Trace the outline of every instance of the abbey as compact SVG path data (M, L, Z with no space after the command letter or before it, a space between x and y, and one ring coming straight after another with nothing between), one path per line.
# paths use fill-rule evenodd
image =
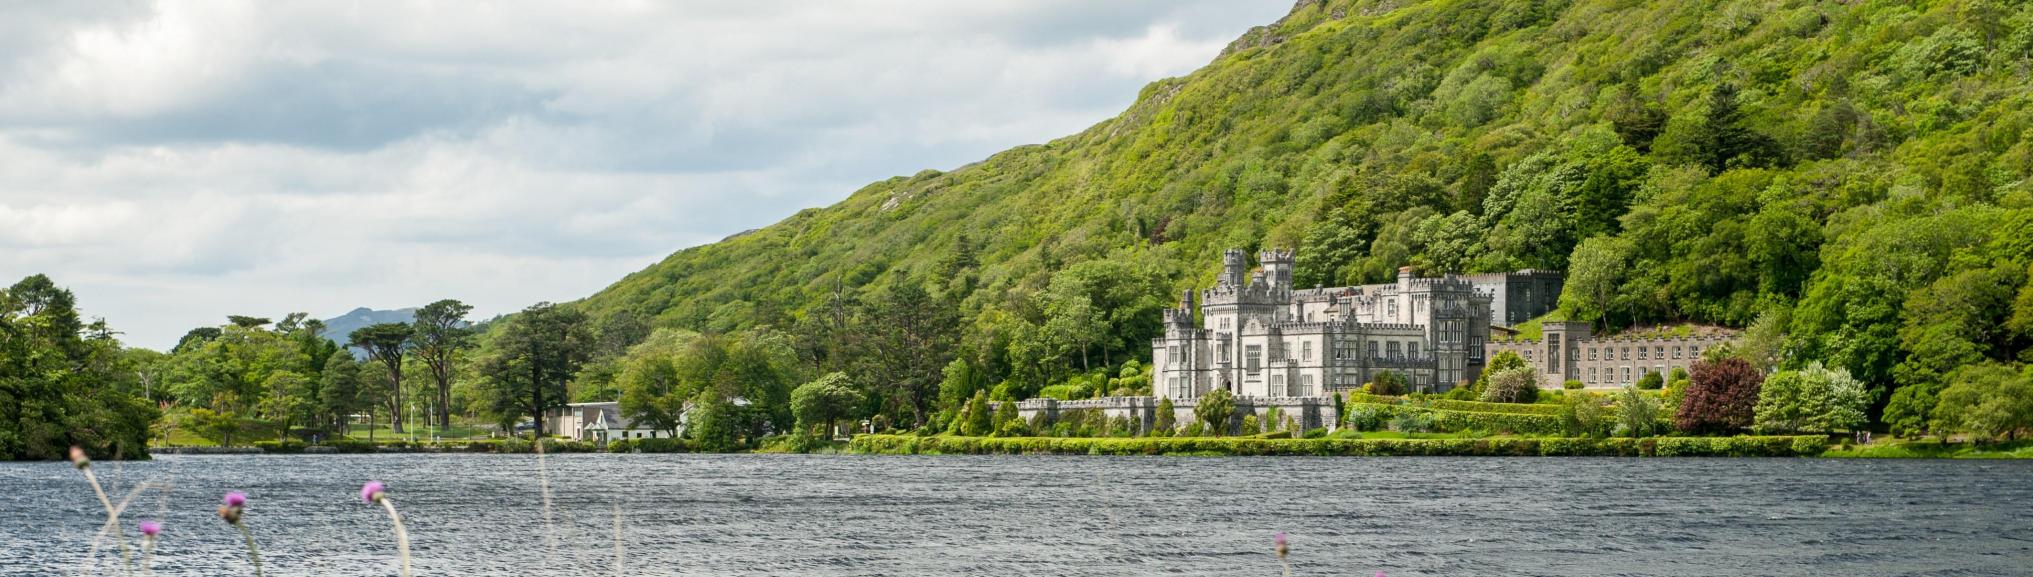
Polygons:
M1153 340L1154 395L1189 400L1218 388L1246 397L1310 397L1357 388L1384 372L1400 373L1415 390L1438 392L1475 378L1484 365L1492 325L1507 326L1551 311L1560 289L1560 275L1541 271L1415 279L1408 267L1400 269L1395 283L1347 287L1299 289L1292 285L1293 252L1272 249L1259 254L1260 269L1250 273L1245 252L1231 249L1224 254L1222 271L1214 286L1201 292L1197 303L1202 323L1195 325L1195 294L1185 291L1177 308L1164 311L1164 336Z

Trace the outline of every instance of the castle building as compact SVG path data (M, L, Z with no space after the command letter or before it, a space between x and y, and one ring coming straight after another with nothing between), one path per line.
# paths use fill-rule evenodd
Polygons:
M1587 389L1616 389L1635 383L1647 373L1660 373L1663 379L1674 369L1688 369L1709 349L1730 341L1735 337L1733 333L1719 329L1706 329L1683 336L1597 336L1587 322L1548 322L1542 324L1542 338L1537 340L1493 341L1488 344L1488 354L1493 356L1501 351L1510 351L1518 354L1541 373L1542 386L1558 387L1567 381L1580 381Z
M1385 371L1399 373L1415 390L1442 391L1477 377L1484 363L1492 323L1509 324L1514 316L1535 317L1551 309L1558 292L1558 274L1536 271L1467 277L1413 278L1409 268L1401 268L1395 283L1349 287L1298 289L1292 286L1293 253L1287 250L1268 250L1259 255L1261 268L1251 274L1243 251L1229 250L1223 256L1223 269L1214 286L1201 292L1197 306L1201 323L1195 324L1196 301L1192 290L1183 294L1179 306L1164 312L1165 335L1153 340L1154 395L1189 400L1216 389L1251 397L1309 397L1358 388ZM1506 311L1492 311L1499 294L1506 295Z

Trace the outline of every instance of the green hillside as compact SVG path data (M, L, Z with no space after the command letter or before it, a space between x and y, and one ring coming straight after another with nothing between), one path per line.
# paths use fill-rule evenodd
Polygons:
M837 293L848 303L909 282L956 303L962 357L980 359L990 382L1020 378L1034 389L1082 366L1146 355L1157 311L1185 288L1210 284L1222 248L1298 247L1301 285L1378 281L1405 262L1428 272L1550 268L1570 271L1566 314L1612 326L1690 321L1753 328L1746 347L1776 363L1828 362L1881 389L1912 383L1931 398L1964 367L1981 364L2016 373L2033 332L2033 291L2024 290L2033 248L2033 5L2023 1L1892 2L1439 0L1302 2L1280 22L1252 30L1201 71L1151 84L1117 117L1047 144L1014 148L969 166L873 182L831 207L806 210L767 228L675 254L575 305L594 318L647 317L655 325L723 333L767 325L802 333L821 320ZM1098 342L1026 349L1026 335L1052 331L1047 286L1070 269L1130 293L1112 307Z

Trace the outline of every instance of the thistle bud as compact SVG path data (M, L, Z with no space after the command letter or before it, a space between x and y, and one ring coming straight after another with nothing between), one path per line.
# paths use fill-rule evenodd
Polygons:
M83 449L77 446L72 446L69 451L69 457L75 467L82 470L90 467L90 460Z
M379 481L370 481L363 485L360 492L360 496L363 502L370 504L375 504L380 502L385 491L385 485Z
M1277 555L1281 560L1287 557L1288 551L1288 546L1286 534L1284 532L1280 532L1275 535L1274 539L1275 551Z

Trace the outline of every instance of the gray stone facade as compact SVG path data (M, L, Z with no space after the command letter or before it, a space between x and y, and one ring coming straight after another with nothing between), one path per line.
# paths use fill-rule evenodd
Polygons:
M1462 277L1414 278L1408 268L1401 269L1396 283L1353 287L1295 289L1291 281L1293 253L1274 249L1259 254L1261 269L1249 274L1245 253L1232 249L1224 254L1223 269L1214 286L1200 292L1197 310L1193 292L1184 293L1179 306L1164 312L1165 335L1153 340L1153 389L1156 396L1190 400L1219 387L1242 397L1309 397L1358 388L1383 372L1400 373L1416 390L1441 391L1475 378L1483 366L1494 295Z
M1688 369L1706 350L1733 340L1735 333L1717 329L1709 329L1682 337L1602 337L1594 335L1588 322L1545 322L1542 327L1543 339L1495 342L1487 344L1487 354L1492 356L1501 351L1514 351L1540 371L1545 386L1558 387L1568 380L1581 381L1587 389L1613 389L1632 384L1649 372L1670 373L1674 368Z
M1510 327L1542 316L1558 307L1558 300L1563 288L1563 277L1559 272L1531 269L1512 272L1463 275L1476 289L1492 295L1490 323L1495 326Z

